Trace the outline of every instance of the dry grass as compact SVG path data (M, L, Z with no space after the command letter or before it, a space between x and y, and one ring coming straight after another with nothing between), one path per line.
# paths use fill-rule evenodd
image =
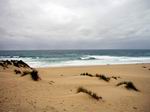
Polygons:
M101 95L100 97L95 93L82 87L80 87L77 89L77 93L78 93L82 92L87 94L93 98L94 99L98 100L102 99Z
M37 70L36 69L32 69L32 71L27 70L22 72L24 73L20 76L31 75L32 80L37 81L42 79L40 78Z
M21 71L19 70L15 70L17 69L14 70L15 74L21 74Z
M83 76L86 76L93 77L93 75L86 72L87 73L82 73L79 75Z
M31 74L31 76L32 80L37 81L41 79L38 74L38 71L34 69L30 74Z
M142 66L142 68L148 68L146 66Z
M100 77L98 78L107 82L111 81L110 80L110 77L108 77L102 74L101 74L97 77Z
M99 74L93 75L86 72L87 73L82 73L79 75L83 76L96 77L97 77L101 80L103 80L107 82L109 82L111 78L116 80L121 77L117 77L115 76L109 77L103 74Z
M130 90L139 91L131 81L124 81L119 83L115 86L125 85L125 89L126 88Z
M31 71L26 70L24 71L23 72L21 76L25 76L26 75L31 74Z

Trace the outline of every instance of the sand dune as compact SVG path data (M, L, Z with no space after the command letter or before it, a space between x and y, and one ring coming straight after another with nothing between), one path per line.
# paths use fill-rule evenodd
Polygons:
M46 68L37 68L38 71L42 80L38 81L32 81L30 74L20 78L20 75L13 72L16 67L11 66L5 70L0 66L0 112L101 112L150 112L150 70L150 64L134 64L130 65L112 65L100 66L68 67ZM77 93L77 88L81 86L91 91L96 93L97 95L102 97L103 101L101 100L97 101L85 93ZM104 74L109 77L115 76L120 77L116 80L111 78L109 82L107 82L96 77L82 76L79 74L87 72L93 75L98 74ZM133 90L129 90L122 86L117 87L116 84L122 81L132 81L136 87L141 91L139 92ZM18 68L23 71L24 69Z

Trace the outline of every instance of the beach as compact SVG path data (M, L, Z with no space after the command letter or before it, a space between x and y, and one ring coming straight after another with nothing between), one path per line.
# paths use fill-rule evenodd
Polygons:
M117 65L107 65L85 66L54 67L36 68L39 73L41 80L35 81L32 80L30 74L22 77L19 75L14 73L14 71L17 68L13 66L7 67L9 68L4 69L0 66L0 111L3 112L150 112L150 78L150 64L119 64ZM122 81L131 81L139 91L131 90L133 89L128 89L123 86L115 86ZM82 87L86 89L91 91L101 97L101 99L97 100L87 94L83 92L77 92L78 87ZM102 80L97 77L96 78L96 74L104 74L105 76L110 77L109 81ZM81 73L88 73L92 75L92 77L84 75L81 75ZM22 72L25 68L19 68ZM118 79L111 78L112 76Z
M150 112L150 0L0 0L0 112Z

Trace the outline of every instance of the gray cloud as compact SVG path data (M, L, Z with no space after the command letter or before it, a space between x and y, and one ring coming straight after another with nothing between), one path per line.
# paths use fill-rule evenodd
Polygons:
M150 17L150 0L0 0L0 49L63 49L87 49L116 48L132 48L150 48L150 23L149 25Z

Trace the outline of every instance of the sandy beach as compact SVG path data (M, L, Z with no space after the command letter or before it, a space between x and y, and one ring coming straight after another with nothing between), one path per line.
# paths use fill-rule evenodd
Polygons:
M127 65L113 65L89 66L67 67L62 67L40 68L35 68L38 70L41 80L37 81L32 81L30 74L23 77L19 75L14 73L16 67L12 66L6 69L0 68L0 112L150 112L150 64L129 64ZM102 97L99 101L93 98L87 94L82 92L77 93L77 88L82 87L93 92ZM136 87L140 91L129 90L122 86L116 86L118 83L123 81L131 81ZM103 74L108 77L112 77L112 76L119 77L118 79L110 78L109 83L94 76L97 74ZM93 77L85 76L79 74L87 72L93 75ZM22 72L25 68L19 68Z
M0 0L0 112L150 112L150 0Z

